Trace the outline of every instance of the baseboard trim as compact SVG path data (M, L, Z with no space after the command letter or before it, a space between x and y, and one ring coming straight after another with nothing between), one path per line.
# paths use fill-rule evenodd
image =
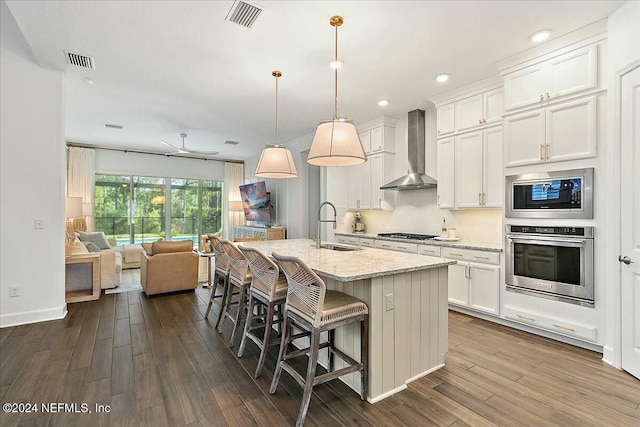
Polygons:
M619 357L619 353L616 353L611 346L604 346L603 349L603 356L602 360L606 363L618 369L621 369L621 366Z
M417 380L427 375L440 369L444 367L446 365L443 363L432 368L417 375L406 380L407 384Z
M370 398L367 398L367 401L372 404L373 404L393 395L408 388L406 384L405 384L401 386L374 397Z
M67 314L67 305L66 303L61 306L62 307L39 310L28 311L4 315L0 315L0 328L16 326L47 321L63 319Z

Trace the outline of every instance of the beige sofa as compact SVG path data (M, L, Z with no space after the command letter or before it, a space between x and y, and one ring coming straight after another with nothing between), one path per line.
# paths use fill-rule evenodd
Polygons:
M145 249L140 260L140 280L145 293L149 295L194 289L198 286L198 272L199 258L197 254L192 251L193 243L189 241L174 242L170 241L157 241L150 245L144 244Z
M116 251L100 251L100 281L101 289L107 289L114 288L120 285L121 281L121 272L123 267L121 254ZM72 255L81 254L86 254L90 253L83 243L79 241L76 241L71 252Z
M143 250L142 246L139 244L126 244L118 246L115 239L108 239L109 244L113 247L109 249L102 250L102 252L117 252L121 254L122 260L122 269L140 268L140 261Z

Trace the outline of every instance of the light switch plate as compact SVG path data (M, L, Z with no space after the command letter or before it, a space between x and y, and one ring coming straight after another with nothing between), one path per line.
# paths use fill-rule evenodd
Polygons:
M389 311L394 309L394 300L392 292L391 294L386 294L385 299L386 297L386 311Z

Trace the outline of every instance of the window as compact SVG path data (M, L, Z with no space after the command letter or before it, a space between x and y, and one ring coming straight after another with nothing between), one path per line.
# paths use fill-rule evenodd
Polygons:
M112 175L97 174L95 180L95 231L104 231L107 236L116 240L118 244L148 242L164 238L168 240L191 240L197 245L201 235L216 233L222 229L222 182L205 180Z

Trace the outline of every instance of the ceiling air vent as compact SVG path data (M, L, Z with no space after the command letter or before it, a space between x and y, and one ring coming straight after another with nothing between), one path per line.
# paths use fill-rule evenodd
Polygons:
M236 141L230 140L226 140L224 143L228 145L237 145L240 144Z
M263 9L261 8L243 1L235 0L230 10L225 19L229 21L243 26L250 29L261 13Z
M93 58L85 55L65 51L67 62L72 65L88 69L95 69L95 66Z

